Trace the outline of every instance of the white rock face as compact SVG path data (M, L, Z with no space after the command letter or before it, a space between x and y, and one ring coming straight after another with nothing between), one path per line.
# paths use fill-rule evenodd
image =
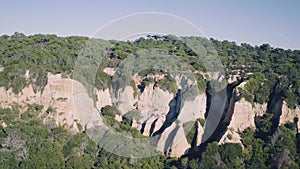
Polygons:
M158 142L156 146L156 149L161 152L167 152L168 150L169 145L171 145L171 141L169 140L167 140L167 139L172 131L176 128L176 124L174 123L169 127L161 134Z
M208 72L204 74L208 75L210 78L211 79L218 80L220 82L224 80L225 80L225 76L224 73L220 72Z
M294 118L296 117L300 117L300 111L299 107L295 107L297 108L294 110L289 109L286 102L284 100L282 108L282 114L280 120L280 124L285 124L287 122L293 122Z
M162 126L165 121L165 117L170 109L170 103L174 96L172 93L163 90L157 87L153 88L153 84L146 86L144 91L139 98L138 105L138 109L142 112L143 116L143 120L146 121L143 134L147 136L151 134L150 132L151 126L154 122L156 120L154 128L152 133L158 130ZM157 149L162 152L167 152L167 155L173 157L178 157L184 154L184 153L190 146L186 139L184 131L182 127L179 127L178 131L174 131L176 128L176 122L173 122L171 126L165 129L160 138ZM196 96L194 100L187 100L183 103L177 119L182 123L190 121L193 121L198 118L203 118L204 120L204 115L206 107L206 95L203 93L197 96ZM199 145L201 141L201 137L203 133L203 127L199 124L198 132L199 134ZM173 141L169 142L168 137L172 137ZM173 133L176 132L176 134Z
M176 81L176 87L177 85L178 89L181 89L185 86L190 86L194 84L196 84L196 83L186 77L187 76L181 75L180 76L178 75L174 78Z
M163 90L158 87L153 88L154 84L149 84L151 85L146 86L143 92L138 98L137 105L137 109L141 112L142 118L140 121L141 123L145 123L144 131L143 134L148 137L151 133L150 132L151 126L155 121L155 126L152 133L158 130L162 125L165 120L165 116L169 111L169 102L173 99L174 95L171 93L167 91ZM139 130L143 127L139 124L138 128Z
M159 130L162 126L165 121L165 116L163 116L158 119L157 120L155 124L155 126L153 132L153 133Z
M4 128L8 127L6 126L8 125L4 122L2 122L1 126Z
M183 127L181 125L178 130L173 140L172 145L169 152L170 152L169 156L172 157L178 157L184 154L186 150L190 148L190 146L186 139Z
M227 130L226 132L221 139L220 138L219 144L232 143L237 143L242 144L241 141L241 139L239 135L236 131L232 130Z
M137 104L137 108L141 111L143 118L142 120L144 121L153 116L157 118L166 115L169 111L169 104L172 99L173 99L174 95L171 93L167 91L165 91L157 87L153 88L154 84L149 84L151 85L146 86L143 92L139 97Z
M112 101L110 93L110 90L108 89L103 90L99 90L95 89L95 91L97 98L96 107L97 105L98 110L102 110L100 109L106 106L109 105L111 106L112 105Z
M187 149L191 147L190 146L186 139L183 127L182 126L178 126L174 123L162 133L157 145L157 150L163 152L167 155L171 157L178 157L184 154Z
M70 130L74 132L78 132L77 122L84 126L90 123L93 125L102 125L102 120L97 110L93 105L93 100L89 97L87 92L83 85L76 81L68 78L62 78L60 74L56 75L49 74L48 75L48 83L45 87L43 92L38 91L37 93L34 93L32 86L25 87L19 94L14 94L11 89L7 91L3 88L0 88L0 101L1 107L11 107L12 104L16 103L22 106L26 106L28 104L35 104L33 103L44 105L44 112L50 107L54 108L55 112L50 114L47 118L54 118L57 125L63 125L70 129Z
M90 98L86 90L82 84L78 82L73 80L73 100L71 100L71 103L73 103L75 108L73 111L78 118L81 124L87 128L91 128L95 126L103 126L102 118L100 116L99 112L95 106L94 107L94 102L92 98Z
M267 104L263 104L263 105L255 103L254 105L248 102L243 98L242 99L235 103L234 112L229 126L227 127L231 130L229 130L225 133L219 142L220 144L229 143L241 143L240 138L237 132L242 131L248 127L255 128L255 116L261 116L265 113L267 108ZM232 138L228 138L228 134L230 134Z
M0 107L11 107L15 102L25 108L27 104L31 104L35 103L44 105L44 113L48 107L52 107L56 111L49 114L47 119L53 118L57 125L62 125L74 132L80 131L77 126L79 122L82 127L89 128L96 126L102 126L104 125L98 111L103 107L107 105L116 105L123 115L135 108L141 112L142 118L139 122L134 121L133 126L139 130L142 130L142 123L145 123L143 130L143 134L148 136L159 130L163 125L166 119L166 116L170 110L170 102L175 97L173 93L162 89L151 84L145 87L144 91L139 96L134 97L134 91L132 87L128 86L118 93L118 101L114 100L111 95L109 89L101 90L94 90L97 97L96 103L90 98L84 86L80 83L69 78L62 78L60 74L56 75L48 74L48 83L45 87L43 92L34 93L32 86L25 87L20 94L14 94L11 89L7 90L0 88ZM181 124L190 121L194 121L199 118L204 119L204 115L206 108L206 95L203 93L196 96L194 100L186 100L182 103L179 115L176 120L159 135L159 139L157 145L157 150L163 152L172 157L181 157L190 146L186 139L184 131ZM235 103L234 111L231 122L228 127L229 129L224 135L219 143L241 143L238 133L248 127L255 128L254 119L255 115L261 116L266 112L267 106L266 104L261 105L256 103L252 104L243 99ZM280 125L289 121L293 121L295 117L300 117L300 108L298 107L294 110L290 110L284 101L282 109L282 115L280 119ZM199 146L205 129L197 121L198 130L196 146ZM182 80L181 83L192 84L193 82L178 76L176 80ZM114 71L113 68L104 69L107 74L113 75ZM122 115L115 115L116 121L122 121ZM211 109L221 109L221 105L212 106ZM137 76L134 80L137 84L142 80ZM218 98L214 98L213 102L218 102ZM2 123L2 126L10 125ZM27 77L30 72L26 72ZM178 81L177 86L181 85Z
M256 103L253 105L245 100L243 97L241 100L235 103L234 114L233 113L232 119L228 128L233 130L228 131L225 133L220 141L221 144L226 143L240 143L240 137L238 137L238 131L242 131L248 127L255 128L254 117L257 116L262 116L267 110L267 104L260 104ZM300 117L300 110L298 106L295 110L292 110L287 107L287 104L284 100L282 108L282 114L280 118L280 125L282 125L288 122L293 122L295 117ZM231 139L227 138L229 133L233 138ZM300 126L300 122L298 120L298 126ZM299 132L299 127L298 130Z
M137 101L137 98L134 97L134 91L132 87L130 86L126 86L122 92L121 90L118 94L118 102L116 103L119 110L121 111L122 115L123 115L132 110L136 108L134 106Z
M103 72L111 76L113 76L114 75L116 71L115 68L113 68L107 67L103 69Z
M117 115L116 113L115 118L115 120L119 122L123 121L122 120L122 116L121 115Z
M146 136L150 136L152 134L156 131L159 130L159 129L162 125L165 119L163 120L159 120L162 122L159 126L159 124L155 124L155 129L157 130L154 130L151 134L150 132L151 126L155 121L155 120L158 118L153 116L151 117L142 123L146 123L143 125L145 125L143 129L143 133L142 134ZM138 129L140 130L142 129L142 125L138 126Z
M0 88L0 98L1 102L0 103L2 108L10 108L13 103L17 103L20 104L25 105L25 103L31 104L34 103L41 103L41 99L40 93L35 94L32 89L31 84L29 87L25 87L20 94L14 94L12 91L12 89L7 90L3 87Z
M200 146L202 140L202 136L204 132L204 130L199 121L197 121L197 138L196 145L199 146Z
M262 105L257 104L253 105L245 100L243 97L241 100L235 103L234 112L232 119L230 123L229 128L233 128L236 131L242 131L248 127L256 128L255 127L254 119L255 115L257 115L261 116L265 111L266 113L267 106L266 104Z
M182 108L178 117L178 121L179 120L182 122L195 121L193 120L201 118L204 119L204 116L206 108L206 95L203 93L197 96L196 96L194 100L186 100L183 104Z

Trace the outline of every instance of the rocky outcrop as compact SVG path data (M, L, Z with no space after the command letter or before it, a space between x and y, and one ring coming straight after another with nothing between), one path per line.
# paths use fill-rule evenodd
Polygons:
M248 127L255 128L255 117L258 116L262 116L264 112L265 113L267 108L267 104L266 103L262 105L257 103L252 104L249 102L247 102L244 98L240 98L242 99L236 102L235 101L234 111L233 115L232 115L230 123L228 127L231 130L226 131L222 137L219 143L221 144L226 143L241 143L237 132L242 131Z
M38 91L35 93L31 85L26 87L18 94L14 94L11 89L7 90L0 88L0 101L1 107L11 107L13 104L17 104L25 109L28 104L39 104L44 106L44 112L50 107L55 110L49 114L46 119L54 119L57 125L61 125L66 127L75 132L79 132L78 125L79 124L83 126L87 125L92 122L91 126L102 123L101 119L97 110L94 106L93 100L89 97L86 90L83 85L76 81L68 78L62 78L60 74L54 75L48 73L48 82L43 91ZM99 105L104 106L104 104L102 103ZM99 102L103 102L101 99Z
M151 85L146 86L143 92L139 97L137 104L137 109L141 111L142 115L143 116L142 121L146 121L149 117L157 117L154 119L164 116L168 113L170 108L169 105L170 101L172 100L174 96L171 92L165 91L163 90L158 87L154 87L154 84L149 84Z
M267 104L260 104L256 103L252 104L248 102L243 98L240 101L236 102L234 113L232 117L232 119L229 126L227 127L231 130L225 133L220 141L221 144L228 143L240 143L240 137L237 137L238 133L236 132L242 131L247 128L250 127L255 129L255 117L258 116L262 116L267 110ZM294 122L295 117L300 117L300 111L299 107L293 110L288 108L286 103L284 100L283 103L281 111L282 113L280 117L280 125L282 125L288 122ZM228 136L234 138L230 139L229 140ZM300 124L298 120L298 127ZM298 128L299 131L299 127Z
M196 130L197 128L196 132L197 136L196 134L196 146L200 146L202 140L202 136L204 132L204 130L199 121L197 121Z
M69 78L62 78L60 74L55 75L48 73L48 82L43 91L35 92L30 84L22 90L19 94L14 94L11 89L0 88L0 107L10 107L14 104L18 104L25 109L28 104L40 104L44 106L43 113L50 107L55 110L47 115L46 120L54 119L56 124L64 126L74 132L81 130L80 125L85 129L93 128L95 126L103 126L102 120L99 114L99 110L106 105L114 105L121 111L121 115L116 115L116 120L122 121L122 116L135 109L141 113L141 119L132 121L132 126L138 129L143 135L148 136L156 140L156 149L172 157L178 157L184 154L191 147L196 146L200 146L206 138L208 123L204 127L195 119L207 119L210 113L217 112L222 112L221 124L217 128L213 139L218 140L220 144L227 143L241 143L238 133L248 127L255 128L255 116L261 116L269 110L267 104L250 103L242 98L236 102L237 91L233 90L237 87L237 83L227 89L227 97L224 92L210 96L206 96L211 92L201 93L197 93L192 98L188 98L183 91L186 84L190 85L194 83L183 76L176 77L177 85L179 89L176 95L152 83L147 85L142 92L135 94L133 86L126 86L116 92L116 95L112 95L111 89L98 90L94 90L96 101L90 98L85 88L81 83ZM269 105L270 112L281 112L280 117L279 124L283 124L289 121L294 121L294 118L300 116L300 110L298 106L295 110L289 109L284 101L281 107L273 106L272 110ZM183 124L190 121L195 122L195 135L193 139L194 143L190 145L187 140ZM105 72L110 75L113 75L115 69L105 68ZM134 80L137 86L141 82L142 78L136 76ZM151 78L163 78L163 75L152 75ZM247 82L240 82L238 87L242 87ZM223 103L225 96L228 99L225 106ZM237 77L231 77L234 79L240 79ZM28 70L25 76L29 75ZM216 122L219 123L218 118Z
M113 68L107 67L103 69L103 72L111 76L113 76L114 75L116 71L115 68Z
M179 120L183 122L193 121L196 119L200 119L198 118L204 119L204 116L206 108L206 95L203 93L202 93L198 95L193 99L195 100L188 100L184 101L183 105L181 109L181 111L178 117L178 121Z
M293 122L295 118L296 117L300 118L300 109L299 105L298 107L295 108L297 109L292 110L288 108L287 104L284 100L282 108L282 114L280 120L280 124L285 124L287 122ZM298 126L300 126L299 120L298 122Z
M242 145L240 136L239 135L237 132L231 129L229 130L226 131L226 132L221 139L220 138L219 144L230 143L238 143Z
M99 90L95 89L95 93L97 97L97 100L96 105L99 111L100 109L101 111L101 108L106 106L108 105L112 105L112 99L110 94L110 90L108 89L103 90Z
M159 136L159 140L157 144L157 150L161 151L162 152L168 156L173 157L178 157L184 154L187 149L191 147L190 146L186 139L184 131L182 126L177 125L177 124L174 123L169 127Z
M123 115L132 110L135 109L135 103L137 102L137 98L134 97L134 91L132 87L131 86L127 86L121 91L119 91L117 97L115 101L114 99L114 102Z
M254 104L250 104L252 103L248 102L243 98L235 103L234 113L231 121L229 127L230 128L234 129L236 131L242 131L248 127L250 127L255 128L255 124L254 120L255 116L262 116L265 111L266 113L267 105L268 104L265 104L261 105L256 103Z

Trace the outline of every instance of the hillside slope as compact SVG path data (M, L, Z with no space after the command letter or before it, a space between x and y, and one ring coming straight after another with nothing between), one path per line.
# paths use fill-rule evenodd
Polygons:
M217 142L222 146L231 143L237 143L247 149L243 132L254 129L256 139L261 139L268 143L271 137L277 137L279 130L287 124L298 126L294 139L299 142L300 123L297 119L300 115L300 85L299 74L300 52L280 49L274 49L267 45L252 47L246 44L238 45L231 42L191 37L181 39L171 36L141 38L133 42L119 42L98 40L94 39L90 40L84 37L73 37L61 38L54 35L35 35L27 37L19 33L9 36L1 36L0 41L2 53L0 59L1 66L0 99L1 110L6 108L19 110L21 117L29 111L31 106L41 106L37 116L45 124L55 127L63 126L74 134L85 133L95 142L102 146L106 143L105 136L110 129L119 132L124 130L130 133L132 137L144 135L152 140L156 150L170 157L187 157L196 158L203 155L203 151ZM175 75L164 70L154 69L145 69L139 72L134 72L129 83L118 79L120 68L125 65L124 61L133 54L150 48L159 48L164 55L181 59L182 63L186 64L192 73L192 77L182 74ZM201 57L190 47L182 42L191 40L208 42L214 46L224 66L224 75L223 80L227 83L219 89L214 86L215 81L221 81L223 75L218 72L210 72ZM14 121L8 120L3 116L0 121L4 130L8 126L14 125ZM81 65L80 72L76 69L78 58L87 65ZM118 147L112 146L105 150L123 151ZM89 60L94 60L96 64L89 65ZM97 127L101 127L102 132L97 133ZM96 77L89 77L93 72ZM100 61L98 55L102 57Z

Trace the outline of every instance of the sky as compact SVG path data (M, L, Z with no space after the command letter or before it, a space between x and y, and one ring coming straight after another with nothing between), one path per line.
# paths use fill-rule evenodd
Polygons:
M10 0L0 2L0 35L7 34L9 35L15 32L20 32L28 35L40 33L49 34L56 34L60 36L65 36L78 35L91 37L97 30L106 24L121 17L132 14L143 12L163 12L183 18L195 25L204 33L206 37L221 40L235 41L237 44L246 43L253 45L260 45L264 43L268 43L272 46L288 49L300 49L300 0L252 0L248 1L244 0L208 0L204 1L198 0L113 0L106 1L98 0L33 0Z

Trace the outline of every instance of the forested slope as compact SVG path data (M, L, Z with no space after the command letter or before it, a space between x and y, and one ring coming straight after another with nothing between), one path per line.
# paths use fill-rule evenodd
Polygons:
M285 102L290 110L299 110L300 98L300 51L274 48L267 44L253 47L247 44L237 45L233 42L191 37L184 38L207 42L214 46L224 67L226 78L233 87L237 81L244 82L244 86L237 86L230 94L234 93L234 103L243 99L255 106L255 104L267 104L266 111L255 122L255 128L248 128L243 131L237 131L241 138L239 143L227 143L218 145L219 135L204 144L193 147L181 158L168 158L163 155L140 159L121 157L110 153L98 147L86 134L82 125L80 132L74 134L64 127L45 122L44 117L54 111L48 108L45 112L43 105L33 104L28 105L24 108L16 103L7 108L0 108L0 130L0 162L1 168L81 168L172 168L280 168L284 167L293 168L299 168L300 159L299 155L300 137L297 128L298 118L279 126L282 109L278 110L277 105L282 106ZM4 35L0 37L0 63L1 67L0 78L0 86L19 95L23 89L31 85L35 92L43 91L48 82L48 73L55 74L60 74L65 78L72 78L76 60L83 50L90 50L87 56L92 58L98 55L103 55L104 57L98 69L94 86L99 90L111 88L113 77L104 72L104 68L117 68L123 60L140 50L153 48L160 49L172 57L177 57L188 65L196 79L199 91L206 94L206 96L213 95L209 89L210 81L209 74L203 62L193 50L179 39L173 36L149 36L145 38L141 38L133 42L107 41L92 39L94 46L88 46L87 42L92 40L85 37L58 37L54 35L39 35L26 36L21 33L16 33L11 36ZM140 77L149 77L143 79L139 87L134 82L130 83L136 96L140 96L143 90L153 83L163 89L175 95L178 91L175 78L170 76L165 76L161 79L153 78L149 75L166 74L162 70L153 70L149 69L138 73ZM140 131L132 127L132 119L123 116L123 121L119 122L115 120L114 116L119 113L115 106L101 108L104 121L118 130L127 132L134 136L141 136ZM191 145L196 130L192 130L187 134L187 140ZM224 123L220 126L220 130L227 131L228 124L224 117ZM106 49L104 54L91 49L98 46ZM203 125L203 119L196 119Z

